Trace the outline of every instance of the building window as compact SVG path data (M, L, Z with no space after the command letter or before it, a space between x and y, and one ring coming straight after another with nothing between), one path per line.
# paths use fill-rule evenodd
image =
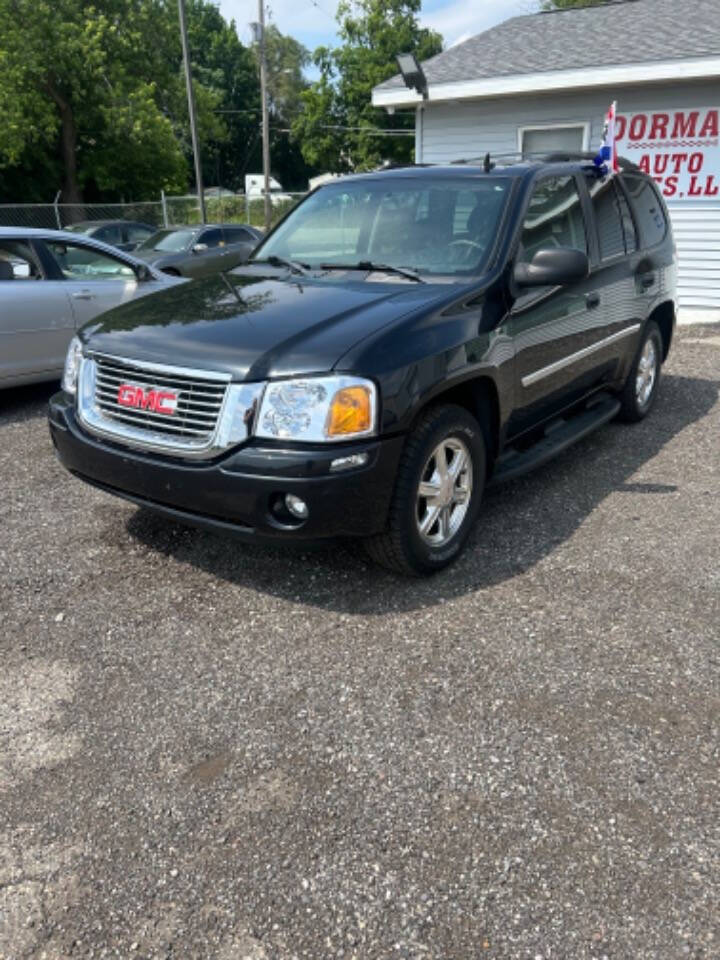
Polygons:
M551 125L522 127L518 128L518 148L520 153L530 155L540 155L558 152L580 152L588 149L589 137L589 123L573 125Z

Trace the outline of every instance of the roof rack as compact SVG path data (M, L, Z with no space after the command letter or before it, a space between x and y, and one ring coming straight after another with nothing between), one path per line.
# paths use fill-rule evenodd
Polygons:
M386 161L375 168L376 172L394 169L428 168L433 166L456 165L476 165L482 167L487 174L496 167L498 163L508 165L512 163L548 163L581 162L594 166L596 152L586 151L559 151L550 153L540 152L526 152L512 151L504 153L493 153L487 152L482 156L455 159L444 163L434 162L424 162L416 163L412 162ZM632 161L624 157L618 157L619 164L626 170L639 171L639 167Z
M376 172L394 169L413 168L419 168L432 166L436 164L420 162L422 163L396 161L392 160L386 160L373 169Z
M585 161L594 162L597 153L585 151L577 152L558 152L547 154L541 158L544 162L560 162ZM639 167L632 161L624 157L618 156L618 163L627 169L634 170L639 170Z
M565 162L581 162L594 163L596 153L588 151L561 151L549 153L541 152L526 152L515 151L504 153L488 153L481 157L465 158L450 161L451 165L475 164L484 166L487 172L495 166L495 161L518 162L560 163ZM618 157L618 161L625 169L634 170L639 169L634 162L624 157Z

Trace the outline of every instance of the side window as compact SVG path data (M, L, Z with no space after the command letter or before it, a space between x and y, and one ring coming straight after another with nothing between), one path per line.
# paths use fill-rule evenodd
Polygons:
M124 279L134 278L135 274L131 267L123 261L91 247L62 241L45 241L47 247L57 263L64 277L69 280L96 281Z
M209 248L215 248L222 245L222 231L218 228L214 228L202 232L198 237L196 243L203 243Z
M249 232L241 228L228 228L224 230L226 244L251 242L253 239L249 233Z
M39 262L29 244L19 240L5 240L0 242L0 281L23 280L35 280L43 278L42 270Z
M155 231L139 224L128 224L126 228L127 238L129 242L140 242L148 238Z
M628 192L631 205L634 211L639 231L642 248L652 247L661 242L667 233L667 225L662 202L654 186L651 181L634 174L623 174L623 182Z
M616 182L616 189L623 228L626 252L631 253L637 251L638 247L637 233L631 212L623 189Z
M600 253L601 260L606 260L625 253L625 241L618 198L615 183L611 180L600 181L595 177L588 177L588 186L591 197L599 237Z
M95 233L95 238L100 241L112 245L116 245L122 242L122 228L118 225L109 225L102 228Z
M551 176L537 182L533 191L523 225L518 256L519 261L529 262L537 250L547 247L569 247L587 253L587 243L584 218L580 198L574 176Z

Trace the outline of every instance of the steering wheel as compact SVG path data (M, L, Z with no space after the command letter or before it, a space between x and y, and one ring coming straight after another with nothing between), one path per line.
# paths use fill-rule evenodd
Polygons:
M450 242L449 247L451 248L455 247L459 251L464 247L464 255L460 258L462 262L467 262L470 258L473 248L483 252L484 248L483 245L473 240L464 238L460 238Z

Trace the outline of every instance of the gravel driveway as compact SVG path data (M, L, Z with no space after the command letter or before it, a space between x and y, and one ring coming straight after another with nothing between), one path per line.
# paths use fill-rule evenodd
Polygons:
M68 477L53 457L44 418L50 386L0 392L0 957L57 960L70 957L275 958L429 958L461 960L480 958L708 958L720 956L718 681L720 618L720 328L681 330L651 419L635 427L611 424L540 471L489 494L469 550L453 569L424 582L403 580L370 565L356 544L305 554L246 547L155 518Z

